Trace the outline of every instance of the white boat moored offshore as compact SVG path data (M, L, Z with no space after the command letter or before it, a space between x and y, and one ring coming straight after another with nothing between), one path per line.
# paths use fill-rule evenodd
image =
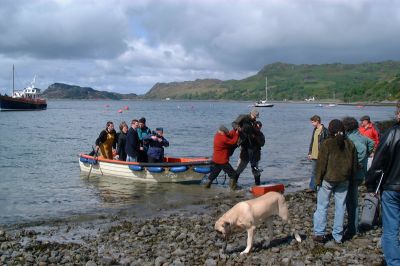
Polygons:
M265 88L266 92L266 96L265 100L260 100L254 104L254 107L272 107L275 105L273 104L268 102L268 95L267 80L267 76L266 78L266 83Z

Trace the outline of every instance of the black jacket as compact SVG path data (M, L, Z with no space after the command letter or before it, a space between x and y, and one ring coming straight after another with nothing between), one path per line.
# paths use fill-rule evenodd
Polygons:
M140 140L137 131L131 127L128 131L127 135L126 140L125 150L128 156L129 155L131 157L137 157L138 153L140 149Z
M117 149L117 153L119 156L119 160L124 161L126 161L127 154L125 150L125 149L127 134L123 133L125 132L121 132L118 134Z
M372 164L366 175L366 184L368 192L373 192L375 191L380 179L380 175L376 172L383 171L384 177L382 184L382 190L400 191L400 123L397 123L383 136L376 150Z
M238 146L241 146L246 148L250 148L252 144L253 140L254 139L252 139L255 133L255 124L254 124L256 120L252 119L250 114L244 115L246 114L240 114L232 123L232 128L236 130L236 129L240 127L242 129L239 133L239 139L237 143Z
M321 132L318 137L318 147L320 150L320 147L322 143L328 136L328 130L322 123L322 128ZM313 142L314 138L314 134L316 130L316 128L315 127L311 136L311 141L309 147L309 155L311 154L312 150Z

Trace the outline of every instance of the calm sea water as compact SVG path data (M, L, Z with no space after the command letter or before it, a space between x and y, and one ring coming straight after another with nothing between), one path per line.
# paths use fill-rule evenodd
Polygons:
M124 179L92 177L88 179L80 175L77 155L81 152L89 152L95 140L107 121L111 120L117 125L123 120L127 121L144 116L150 128L163 127L166 137L170 143L170 147L166 148L166 154L172 156L211 156L213 135L220 124L228 126L240 113L248 113L251 109L249 102L199 102L177 101L49 101L47 110L35 112L0 112L0 225L40 221L73 217L85 217L98 214L109 215L122 210L150 214L162 210L185 206L202 199L202 197L220 193L226 190L226 185L218 184L208 191L198 185L156 184L135 183ZM372 107L340 106L329 108L320 108L313 104L281 104L270 108L260 109L260 117L267 140L266 145L263 149L260 165L264 170L262 174L262 183L283 182L291 191L305 188L308 182L310 166L306 158L312 128L308 118L315 114L320 115L326 125L332 119L349 115L358 118L367 113L375 121L391 119L394 113L394 107ZM239 182L246 190L254 183L249 167L242 175ZM237 150L232 158L232 163L236 165L238 154ZM127 105L129 109L119 113ZM219 176L219 181L223 182L223 176Z

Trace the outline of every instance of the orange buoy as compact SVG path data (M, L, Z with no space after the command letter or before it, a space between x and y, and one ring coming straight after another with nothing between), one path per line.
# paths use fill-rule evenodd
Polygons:
M129 106L124 106L124 110L129 110Z
M249 190L251 191L253 195L257 197L262 195L271 191L279 192L283 194L285 189L283 184L268 184L264 185L254 186Z
M120 109L119 108L118 113L122 113L123 111L124 110Z

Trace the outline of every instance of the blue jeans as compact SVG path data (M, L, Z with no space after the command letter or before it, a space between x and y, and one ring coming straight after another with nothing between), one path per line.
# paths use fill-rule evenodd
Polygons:
M317 208L314 214L314 235L319 236L325 235L326 228L327 224L327 217L330 197L333 192L335 203L335 207L334 222L333 226L332 235L336 242L341 242L343 235L343 227L346 204L346 199L348 188L348 181L340 182L331 182L323 181L321 186L319 187L317 197Z
M137 162L137 156L133 157L132 157L128 155L127 154L127 158L126 161L129 162Z
M311 190L315 190L315 180L316 174L317 160L315 159L311 159L311 175L310 180L309 187Z
M358 233L359 212L358 195L358 189L359 185L363 182L360 180L356 180L354 181L350 181L347 195L346 206L347 211L348 215L347 230L350 235L354 235Z
M400 242L399 238L400 222L400 192L396 191L392 191L384 190L382 196L382 218L383 226L382 243L382 247L385 259L388 266L400 265Z

